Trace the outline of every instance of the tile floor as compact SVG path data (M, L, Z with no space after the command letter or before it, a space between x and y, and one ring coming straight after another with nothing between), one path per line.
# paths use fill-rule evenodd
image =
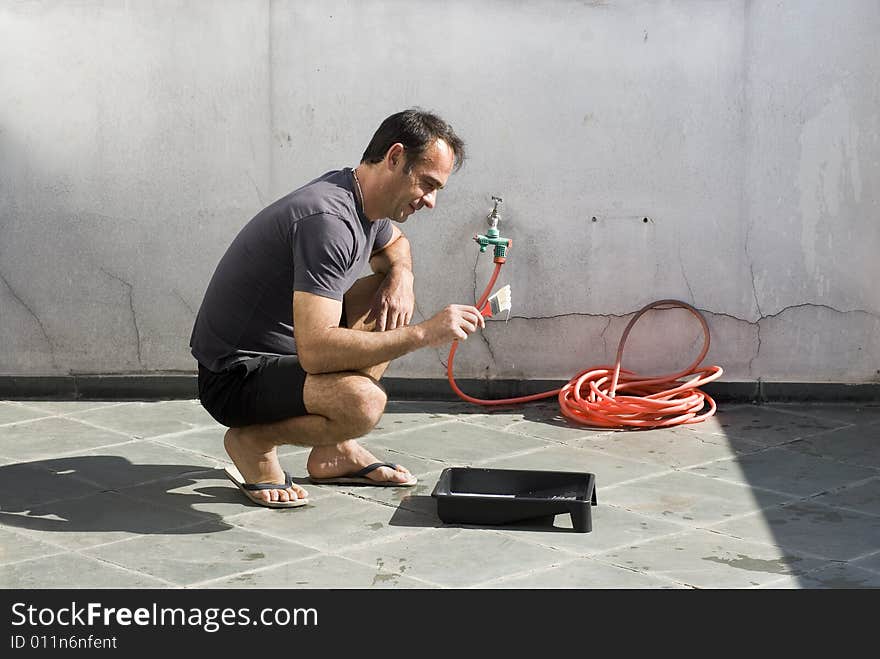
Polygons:
M559 416L555 401L490 411L463 403L400 401L390 402L382 421L362 442L380 457L405 464L421 481L408 489L310 485L305 478L306 449L292 446L282 451L282 464L310 491L310 505L292 510L271 510L250 504L224 476L223 430L192 399L154 402L70 401L0 401L0 588L419 588L585 588L625 589L684 588L880 588L880 405L847 404L725 405L706 423L667 430L608 432L572 427ZM592 532L575 533L568 515L495 527L443 524L431 493L443 468L455 466L594 472L598 505L592 509Z

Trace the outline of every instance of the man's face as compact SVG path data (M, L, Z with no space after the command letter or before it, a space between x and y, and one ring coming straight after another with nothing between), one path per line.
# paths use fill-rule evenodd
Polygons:
M449 146L442 140L438 140L426 150L408 173L406 169L406 154L402 152L395 166L389 194L390 211L388 216L391 220L402 223L406 221L411 214L425 206L432 209L435 205L437 193L445 184L454 166L454 154Z

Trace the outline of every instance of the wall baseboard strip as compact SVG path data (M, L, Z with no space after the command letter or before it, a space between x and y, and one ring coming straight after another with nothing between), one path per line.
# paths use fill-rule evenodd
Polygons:
M0 400L173 400L198 398L197 379L195 374L138 374L39 376L0 376ZM749 381L727 382L715 381L701 388L718 402L768 403L779 402L847 402L880 403L880 383L844 383L778 382ZM561 387L566 382L553 380L474 380L462 379L455 382L468 395L484 399L510 398L537 393ZM451 389L447 380L440 378L389 378L381 380L391 400L419 400L456 401L460 400Z

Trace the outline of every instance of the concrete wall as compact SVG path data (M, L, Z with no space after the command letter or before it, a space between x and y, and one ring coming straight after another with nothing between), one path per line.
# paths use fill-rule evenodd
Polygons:
M450 181L435 210L419 212L403 227L414 246L419 321L451 302L473 303L493 269L489 254L479 255L471 236L485 230L491 195L503 196L501 233L515 242L497 284L511 283L515 305L509 322L491 322L486 333L463 344L456 357L457 377L568 378L586 367L613 362L622 330L635 311L655 299L678 298L699 307L710 325L712 346L706 361L723 366L726 380L876 382L880 376L880 40L880 4L874 0L584 2L571 0L353 0L241 1L0 0L0 375L192 372L188 341L196 310L216 262L241 225L266 204L328 169L354 164L381 119L416 104L444 115L468 143L470 159ZM679 370L694 360L703 339L698 322L684 310L647 313L631 333L624 365L643 372ZM447 350L416 352L392 364L389 376L443 378Z

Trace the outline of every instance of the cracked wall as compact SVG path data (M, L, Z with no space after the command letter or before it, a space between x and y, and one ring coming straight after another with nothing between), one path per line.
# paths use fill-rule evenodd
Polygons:
M377 124L392 111L416 104L444 114L468 142L469 160L441 194L437 209L419 212L403 228L414 246L418 321L450 302L474 302L492 274L491 257L479 254L470 236L485 229L492 194L503 197L501 231L514 243L497 285L511 284L514 304L509 322L491 320L485 332L462 345L455 356L456 377L566 379L589 367L613 363L622 331L634 312L655 299L678 298L700 308L711 329L711 349L705 361L723 366L726 380L876 382L880 365L880 221L880 58L875 57L880 9L872 0L696 3L451 0L437 13L434 3L322 1L126 3L108 0L86 4L8 3L0 7L0 75L8 101L0 107L0 375L193 372L187 343L198 305L216 262L241 225L264 205L328 169L355 164ZM646 313L631 333L623 365L643 373L676 372L692 362L703 343L698 322L685 311ZM391 364L389 376L444 378L448 348L420 350Z

